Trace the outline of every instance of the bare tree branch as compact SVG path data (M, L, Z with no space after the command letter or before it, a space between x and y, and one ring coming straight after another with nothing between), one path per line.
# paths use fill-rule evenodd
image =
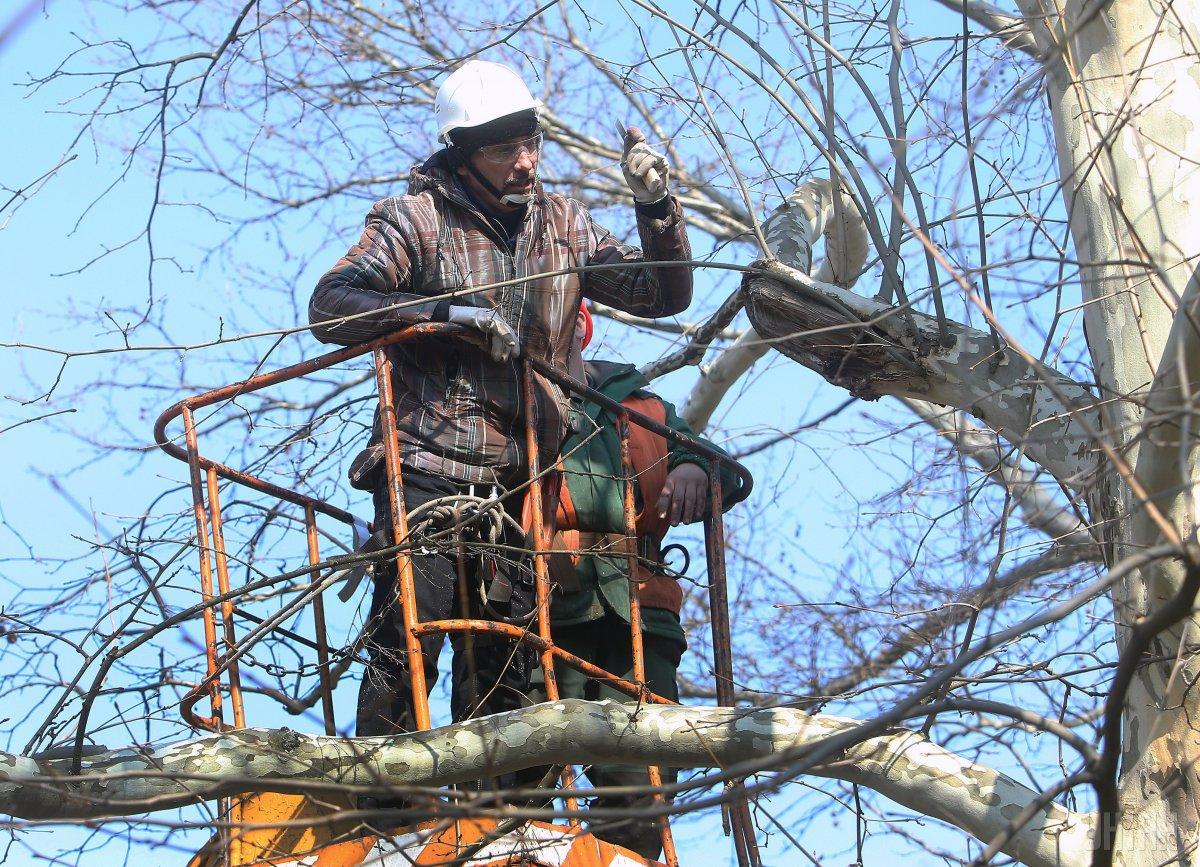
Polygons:
M949 410L921 400L901 397L900 401L955 446L958 452L979 466L987 476L1010 492L1026 524L1047 536L1067 546L1086 546L1090 539L1088 528L1071 509L1052 497L1033 472L1021 465L1018 456L1001 447L995 435L966 423L960 410Z
M855 728L857 721L787 709L739 710L570 700L540 705L422 732L385 738L343 738L302 734L288 730L245 729L147 751L129 749L89 755L78 777L63 776L68 759L45 760L0 753L0 810L10 815L41 819L90 818L168 809L221 796L254 791L308 792L363 787L444 785L552 762L633 762L678 767L726 767L802 748ZM819 775L868 785L892 799L953 824L984 841L1008 830L1008 816L1037 800L1039 794L1009 777L960 757L911 732L899 731L867 739L814 771ZM1091 827L1088 818L1051 803L1015 833L1003 850L1033 867L1084 865L1090 852Z
M886 305L810 278L779 263L765 263L782 278L751 277L747 285L747 308L752 322L764 341L855 395L868 399L885 394L920 399L970 412L1024 451L1027 456L1053 474L1064 485L1077 490L1097 468L1090 431L1100 428L1097 400L1085 386L1054 370L1035 367L1010 349L995 352L990 334L953 321L943 323L951 344L942 347L938 324L932 316ZM1060 401L1055 392L1065 395L1067 403Z
M1007 46L1039 59L1039 51L1032 34L1021 16L1008 13L982 0L935 0L940 4L954 11L965 14L968 18L988 29Z

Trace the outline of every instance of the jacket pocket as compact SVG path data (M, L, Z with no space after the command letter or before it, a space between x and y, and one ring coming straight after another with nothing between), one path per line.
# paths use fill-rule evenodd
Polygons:
M379 474L384 468L384 445L379 442L373 442L353 459L348 472L350 486L358 490L373 490Z

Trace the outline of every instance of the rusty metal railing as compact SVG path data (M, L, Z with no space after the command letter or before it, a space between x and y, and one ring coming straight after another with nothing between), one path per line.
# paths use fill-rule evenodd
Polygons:
M353 526L357 519L343 509L201 455L195 414L198 410L304 376L371 352L374 358L394 540L398 545L409 537L388 346L423 337L464 338L470 333L461 326L433 323L414 325L374 341L345 348L181 400L164 411L155 422L154 439L165 452L188 464L197 541L202 602L208 603L202 612L206 651L206 676L181 700L181 715L194 728L213 731L226 730L224 699L227 693L235 729L246 725L239 659L248 649L237 642L228 556L224 537L218 478L250 488L303 509L308 561L314 569L311 594L316 640L302 642L316 650L320 700L326 734L335 734L334 686L321 586L316 571L321 561L318 543L317 514ZM546 496L533 415L527 411L526 428L537 618L537 632L509 623L474 618L418 622L411 550L403 546L395 553L398 599L401 610L416 726L422 730L431 727L421 637L451 633L498 634L533 647L540 657L548 701L559 698L554 664L557 660L638 700L671 704L647 688L638 594L630 592L633 679L625 679L553 645L549 612L551 586L548 571L551 532L543 506ZM724 453L624 406L540 360L529 358L522 360L524 406L533 407L534 376L542 376L566 391L600 405L616 416L622 455L626 550L632 577L638 560L634 475L629 452L629 425L637 425L683 445L709 461L711 500L704 524L716 694L721 705L734 706L734 676L724 554L722 467L738 475L747 494L752 483L750 472ZM748 804L743 800L726 805L740 866L745 867L759 863ZM678 861L668 821L659 819L666 862L677 867ZM563 773L564 801L575 811L572 771ZM177 417L183 420L183 446L167 435L167 425ZM648 768L650 786L662 787L661 772ZM207 696L211 715L198 715L194 706ZM246 614L264 632L270 623Z

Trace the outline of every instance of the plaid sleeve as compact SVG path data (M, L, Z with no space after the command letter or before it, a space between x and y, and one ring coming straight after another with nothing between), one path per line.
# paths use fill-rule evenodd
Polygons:
M692 274L690 266L644 267L640 263L651 261L688 261L692 257L681 206L672 196L668 206L659 211L653 208L635 208L642 249L621 243L611 232L595 223L584 210L584 216L588 225L589 246L588 265L618 265L614 268L587 272L583 276L583 293L586 297L632 314L647 317L661 317L681 313L691 304Z
M431 319L434 305L413 286L413 262L417 255L408 239L414 232L405 230L403 215L393 200L386 199L376 203L367 216L365 229L357 242L319 281L310 300L309 319L313 334L322 342L351 345L390 333L403 325Z

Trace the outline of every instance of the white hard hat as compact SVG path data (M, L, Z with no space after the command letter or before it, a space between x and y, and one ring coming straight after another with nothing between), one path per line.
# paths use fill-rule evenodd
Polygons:
M534 98L517 72L504 64L471 59L453 72L441 83L435 98L435 111L438 128L438 141L449 145L448 134L455 129L476 127L517 112L541 109L543 102Z

